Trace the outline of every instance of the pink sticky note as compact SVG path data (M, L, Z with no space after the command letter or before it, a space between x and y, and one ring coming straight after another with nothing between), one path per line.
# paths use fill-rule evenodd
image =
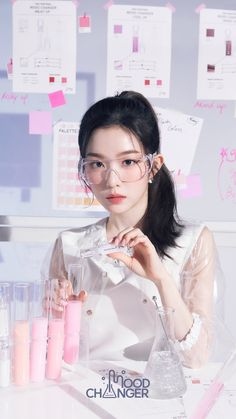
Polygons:
M114 4L113 1L114 0L110 0L104 4L103 7L104 9L108 9Z
M90 17L88 16L80 16L79 19L79 25L81 28L85 28L90 27Z
M52 116L51 112L49 112L33 111L29 113L29 133L32 134L50 134L52 131Z
M61 90L60 90L48 94L48 95L50 102L52 108L64 105L66 103L63 91Z
M175 6L173 5L169 2L166 4L167 9L168 8L174 13L176 10Z
M199 5L195 10L196 13L200 13L201 11L202 10L207 7L206 6L203 2L202 4Z
M196 197L202 195L202 191L201 180L199 175L191 175L186 178L187 186L185 189L181 189L180 192L181 197L186 198L192 197Z

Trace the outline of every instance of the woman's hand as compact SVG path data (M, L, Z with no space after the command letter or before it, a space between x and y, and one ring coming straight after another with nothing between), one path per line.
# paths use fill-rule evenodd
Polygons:
M46 296L44 300L44 310L46 311L51 310L53 315L60 317L60 313L63 313L68 301L73 300L77 300L82 302L86 301L87 297L87 292L82 289L78 295L74 295L71 282L66 279L58 279L54 278L49 281L49 288L46 293Z
M108 254L109 257L122 261L129 269L140 276L145 277L157 283L164 277L168 275L158 255L154 246L147 236L138 228L127 228L122 230L118 235L114 237L111 243L117 246L127 246L133 250L133 256L130 256L124 253L119 252Z

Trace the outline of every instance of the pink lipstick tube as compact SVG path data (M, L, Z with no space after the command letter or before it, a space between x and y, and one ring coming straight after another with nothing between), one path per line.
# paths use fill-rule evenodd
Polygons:
M61 375L62 362L63 356L64 330L64 320L62 319L57 318L49 320L48 335L48 350L47 354L46 375L47 379L59 379Z
M73 364L77 362L79 357L79 342L80 334L79 336L80 330L81 314L82 302L77 300L72 300L67 303L65 314L65 328L64 351L64 361L70 364Z
M46 317L35 317L32 321L31 337L30 360L30 377L31 381L36 382L40 382L44 380L45 376L46 357L47 343L47 331L48 321Z

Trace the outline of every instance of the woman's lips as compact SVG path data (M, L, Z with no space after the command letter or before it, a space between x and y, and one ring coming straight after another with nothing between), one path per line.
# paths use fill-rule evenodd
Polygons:
M125 196L117 195L109 195L111 196L107 196L106 199L113 204L118 204L124 201L125 198L126 200L126 197Z

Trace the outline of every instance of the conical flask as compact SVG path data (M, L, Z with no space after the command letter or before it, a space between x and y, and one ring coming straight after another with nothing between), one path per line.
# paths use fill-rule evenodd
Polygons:
M144 376L150 380L149 393L150 398L166 399L178 397L184 394L187 388L182 366L179 356L174 345L175 340L174 329L174 310L171 308L157 308L156 319L156 332L155 337L148 361L145 369Z

